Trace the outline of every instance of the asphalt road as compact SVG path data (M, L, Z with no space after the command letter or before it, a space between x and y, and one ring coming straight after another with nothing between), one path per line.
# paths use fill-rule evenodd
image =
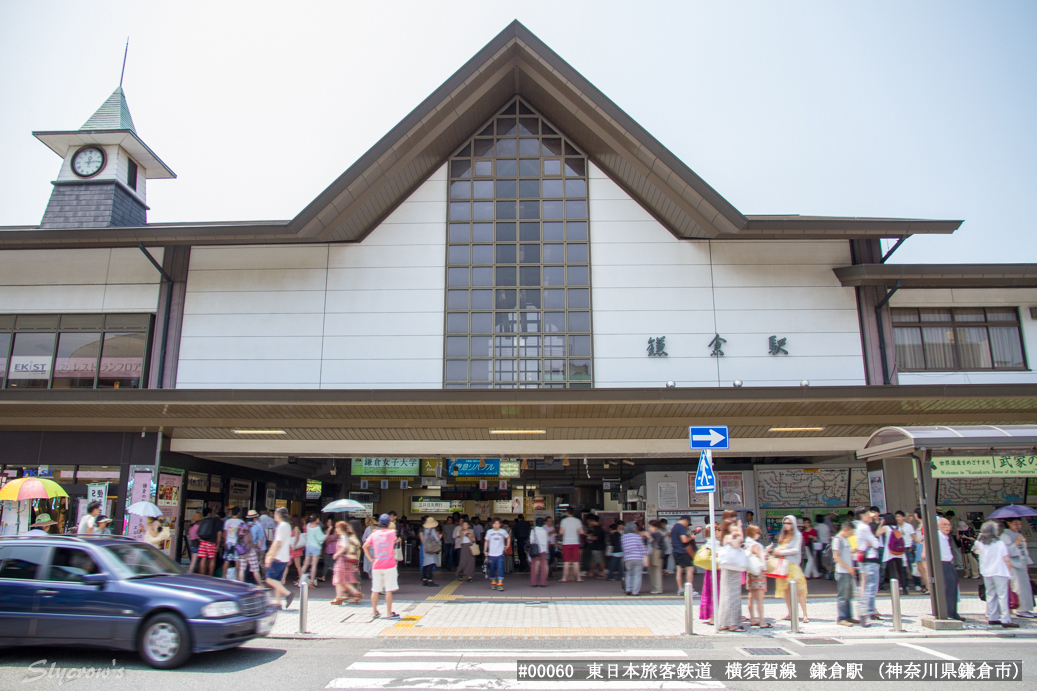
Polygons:
M108 691L200 691L218 689L309 691L339 684L338 688L513 689L556 691L567 688L614 689L660 688L696 688L645 682L641 685L618 682L577 687L549 681L516 683L515 659L553 656L555 660L590 659L628 659L649 661L655 659L774 661L787 660L887 660L941 662L957 660L1023 660L1023 682L983 682L979 687L985 690L1037 688L1037 647L1034 640L1010 638L871 640L815 647L778 639L766 642L768 646L781 646L792 655L780 657L749 657L737 648L762 645L759 640L732 636L719 638L624 641L586 640L398 641L374 639L335 639L317 640L261 639L235 650L198 655L177 671L156 671L145 666L132 654L100 650L48 648L5 649L0 655L0 689L104 689ZM786 691L809 689L932 689L933 682L902 682L754 681L727 681L707 687L745 690L772 689ZM602 651L599 655L580 651Z

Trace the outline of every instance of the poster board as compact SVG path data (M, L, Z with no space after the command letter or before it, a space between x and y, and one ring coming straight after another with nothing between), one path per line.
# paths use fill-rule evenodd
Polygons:
M870 470L868 474L870 501L868 505L878 507L880 513L884 514L887 512L884 485L884 476L882 470Z
M165 525L169 529L170 537L159 549L168 555L172 557L179 531L179 522L181 495L182 475L168 472L160 472L157 492L157 503L165 518Z
M719 492L719 507L721 510L728 509L739 509L745 507L742 473L741 471L733 471L731 472L717 472L716 475Z
M772 468L756 467L756 474L758 507L762 509L773 508L819 508L846 507L849 488L849 468L824 469L818 468Z
M1027 478L1018 477L1014 478L1004 477L954 477L938 479L937 505L998 505L1024 502Z
M695 492L695 484L696 472L687 472L687 476L689 503L689 508L707 508L709 504L709 493L702 493L700 494Z
M142 501L149 501L151 497L152 470L132 470L129 480L130 486L127 495L127 501L126 508L135 503ZM143 541L145 530L145 521L141 516L126 514L124 521L124 535L136 540Z
M1030 478L1027 480L1026 497L1026 503L1029 505L1037 505L1037 478Z
M849 508L854 508L862 506L870 506L871 504L868 476L866 468L850 468L850 489Z
M771 541L774 541L781 531L783 518L787 515L791 515L802 519L803 511L798 509L790 509L772 510L764 511L764 528Z
M250 503L252 492L252 482L248 480L236 479L232 478L229 482L229 500L232 505L236 504L240 505L241 502Z
M679 510L678 489L678 483L675 481L661 481L657 483L657 508L660 510Z

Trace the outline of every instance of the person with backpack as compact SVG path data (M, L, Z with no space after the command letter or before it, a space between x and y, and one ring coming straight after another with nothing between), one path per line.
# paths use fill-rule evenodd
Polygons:
M233 506L230 510L230 517L225 520L223 524L224 544L223 554L224 568L224 578L231 578L230 569L236 567L238 561L239 553L236 549L239 529L244 526L244 522L240 517L241 509ZM235 573L233 580L241 580L240 576Z
M197 534L199 542L198 552L199 566L199 573L212 576L214 572L217 553L217 545L221 531L222 521L217 517L212 515L211 507L205 507L202 511L202 519L198 526Z
M903 534L894 514L888 513L882 517L883 525L880 529L883 543L883 560L887 580L897 578L902 595L908 595L908 580L906 550Z
M438 587L438 584L434 582L434 573L443 544L437 529L439 524L437 520L428 515L422 526L422 533L418 536L422 547L422 561L421 570L423 586Z
M257 585L263 581L259 565L259 556L252 529L252 524L259 514L251 509L246 515L246 520L237 529L234 548L238 555L237 570L237 581L244 582L247 571L251 571Z

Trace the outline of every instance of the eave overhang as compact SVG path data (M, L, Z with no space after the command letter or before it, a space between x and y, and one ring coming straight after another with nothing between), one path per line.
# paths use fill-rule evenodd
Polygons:
M49 131L37 131L32 134L61 157L65 158L69 150L91 144L96 144L105 146L118 145L127 151L145 172L145 177L149 179L174 179L177 175L130 129L113 130L99 130Z
M910 264L863 264L832 269L844 287L875 286L891 287L898 284L900 289L947 288L1037 288L1037 264L944 264L940 265Z

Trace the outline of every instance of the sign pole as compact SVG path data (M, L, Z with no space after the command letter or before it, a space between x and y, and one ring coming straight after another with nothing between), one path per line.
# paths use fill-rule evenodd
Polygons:
M710 536L712 540L711 558L712 582L711 595L710 593L714 622L714 633L719 634L720 621L716 614L719 588L717 568L717 553L720 545L715 532L716 521L715 520L715 490L708 493L709 507L709 520ZM712 467L711 451L706 449L705 453L709 462Z

